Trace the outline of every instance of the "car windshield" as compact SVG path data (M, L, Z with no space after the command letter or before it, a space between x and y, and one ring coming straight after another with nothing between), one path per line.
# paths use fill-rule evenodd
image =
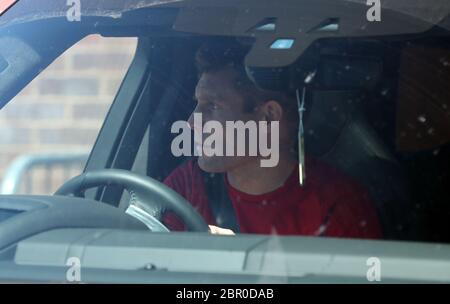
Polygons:
M246 234L392 240L450 243L450 174L450 41L448 19L439 13L426 15L407 7L376 8L359 1L335 1L344 4L331 7L320 2L303 13L301 4L272 5L267 1L219 5L204 3L195 8L178 1L112 1L101 8L75 1L58 5L42 0L42 9L25 0L16 3L1 15L0 28L0 188L1 194L52 195L73 176L102 169L123 169L158 181L188 202L208 226L211 233L230 235ZM113 184L86 190L85 197L119 207L130 204L139 194ZM179 213L168 210L158 218L167 230L190 232L190 227ZM0 222L11 215L0 213Z

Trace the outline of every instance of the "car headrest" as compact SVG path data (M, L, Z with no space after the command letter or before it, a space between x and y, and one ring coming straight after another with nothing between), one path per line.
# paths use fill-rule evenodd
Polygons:
M363 93L372 91L379 82L382 74L382 60L376 57L357 55L350 53L350 49L343 47L322 46L320 47L311 47L291 66L276 68L259 68L246 67L249 77L254 81L256 85L264 89L284 92L292 94L295 90L306 88L306 103L305 140L307 152L316 156L324 156L340 145L340 149L349 152L353 150L353 155L359 154L361 158L369 155L390 158L381 140L379 140L374 131L367 122L362 109L364 97ZM314 74L313 80L305 85L305 78L312 73ZM358 141L358 145L352 145L352 141Z
M376 157L388 160L393 160L392 156L376 133L366 120L362 107L365 99L361 91L355 90L311 90L308 95L309 103L308 113L305 123L305 146L308 153L317 157L326 158L337 158L332 162L342 162L349 161L356 162L368 157ZM345 167L347 164L341 164Z

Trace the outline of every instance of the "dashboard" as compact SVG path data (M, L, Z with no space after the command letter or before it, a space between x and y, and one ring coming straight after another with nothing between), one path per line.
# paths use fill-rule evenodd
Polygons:
M68 273L75 264L81 269L80 282L89 283L368 283L368 275L372 266L367 262L378 258L383 283L409 282L450 283L450 246L438 244L292 236L241 234L234 236L215 235L197 232L152 232L143 224L127 214L123 210L91 200L64 196L0 196L0 282L68 282Z
M14 195L8 195L4 196L0 196L0 250L4 249L13 244L27 237L53 229L62 228L105 228L136 229L147 230L146 226L134 218L124 213L124 211L102 203L91 200L67 196L36 196Z
M7 219L19 214L23 212L24 211L18 210L4 209L0 209L0 223Z

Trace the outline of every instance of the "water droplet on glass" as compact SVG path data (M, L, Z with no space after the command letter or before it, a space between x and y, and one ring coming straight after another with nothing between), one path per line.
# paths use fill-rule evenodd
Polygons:
M304 83L305 82L307 84L311 82L315 76L316 75L316 71L309 73L305 79Z
M157 269L156 265L149 263L150 264L145 264L144 269L147 270L155 270Z
M441 60L440 61L442 65L446 67L449 66L450 66L450 62L446 59L448 58L443 57L439 59Z
M419 122L424 123L426 122L426 117L422 115L417 118Z

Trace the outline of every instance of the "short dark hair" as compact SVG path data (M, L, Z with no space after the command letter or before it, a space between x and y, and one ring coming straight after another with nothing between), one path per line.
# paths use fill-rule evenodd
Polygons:
M235 72L235 79L234 77L235 88L241 93L245 100L244 107L244 111L252 112L257 105L269 100L274 100L280 103L283 108L285 113L289 116L296 112L296 101L288 93L284 92L270 91L259 88L248 76L245 67L244 61L246 55L251 48L247 45L240 44L236 39L226 38L220 39L212 39L201 45L196 54L195 60L198 73L200 77L204 73L214 72L228 68L232 68ZM298 116L290 117L294 119Z

